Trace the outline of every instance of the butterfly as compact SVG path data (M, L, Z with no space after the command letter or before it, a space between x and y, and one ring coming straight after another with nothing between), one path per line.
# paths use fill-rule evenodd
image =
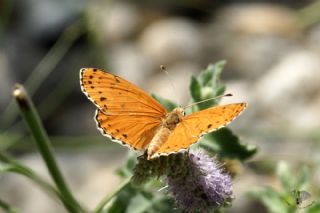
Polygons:
M80 82L83 93L97 106L95 117L98 128L102 134L109 137L114 141L130 147L136 150L146 150L148 160L162 155L166 155L184 150L199 140L202 135L209 133L225 126L237 117L246 107L247 103L239 103L217 106L193 113L185 116L184 109L180 107L175 108L173 111L169 112L158 102L148 94L138 87L122 78L118 76L97 68L84 68L80 70Z
M311 194L309 192L302 190L301 191L296 189L294 189L291 193L293 198L294 198L296 206L296 207L301 208L306 208L312 205L313 205L314 201L313 201L308 204L304 206L302 206L302 203L307 200L311 197Z

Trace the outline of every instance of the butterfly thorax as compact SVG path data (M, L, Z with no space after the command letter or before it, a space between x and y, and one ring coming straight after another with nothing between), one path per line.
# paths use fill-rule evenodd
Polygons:
M147 149L148 159L150 159L154 157L153 155L160 147L162 145L167 141L169 137L172 132L176 127L178 123L180 123L183 116L184 116L184 112L183 108L179 107L177 107L171 112L166 115L158 129L155 135L152 139Z
M184 115L184 111L183 108L179 107L177 107L171 112L167 114L165 119L162 121L163 125L171 130L173 130L176 126L181 120Z

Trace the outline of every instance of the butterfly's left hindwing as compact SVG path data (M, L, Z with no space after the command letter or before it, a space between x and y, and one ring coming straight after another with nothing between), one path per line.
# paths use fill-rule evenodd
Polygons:
M125 116L123 115L119 116L115 116L107 115L97 109L95 118L98 128L103 135L108 137L115 141L132 148L137 150L141 150L146 148L146 147L154 136L159 125L159 121L152 122L145 120L143 116Z

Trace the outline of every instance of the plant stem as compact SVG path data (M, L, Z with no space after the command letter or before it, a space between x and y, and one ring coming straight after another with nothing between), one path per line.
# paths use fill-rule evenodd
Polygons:
M121 190L129 184L130 184L131 177L130 177L126 179L118 186L118 188L116 189L111 193L105 196L99 203L93 212L94 213L100 213L106 205L110 202L112 198L118 194Z
M319 14L320 6L320 0L315 0L317 1L314 1L309 5L301 9L297 12L298 20L299 21L301 26L305 29L309 28L316 24L320 21L320 12Z
M31 73L26 81L25 81L24 85L28 88L31 97L34 93L40 86L45 79L54 69L59 62L65 55L72 46L72 45L83 33L83 19L80 19L68 27L62 34L48 52L39 63ZM3 112L3 116L0 123L3 128L8 128L12 125L15 120L17 116L17 112L13 101L11 101Z
M0 206L5 212L10 213L18 213L20 212L16 209L12 207L7 203L1 199L0 200Z
M70 212L83 212L80 206L71 193L67 186L61 173L55 160L50 142L39 117L33 104L27 93L22 85L16 84L13 90L13 95L15 99L18 104L21 114L30 130L32 134L34 140L39 150L41 155L46 164L47 168L57 187L63 198L62 201L66 209Z
M4 165L8 166L5 171L10 172L19 173L17 174L23 175L28 178L41 187L47 192L55 195L59 198L61 199L62 197L59 191L54 187L42 178L36 174L33 170L26 166L22 164L16 160L9 156L4 154L5 153L0 153L0 162L6 164Z

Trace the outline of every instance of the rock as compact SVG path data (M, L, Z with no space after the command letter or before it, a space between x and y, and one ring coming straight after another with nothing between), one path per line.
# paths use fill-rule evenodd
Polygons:
M86 149L86 152L63 152L57 151L55 156L67 183L73 194L85 208L92 210L104 196L116 188L120 181L114 171L121 165L125 155L120 149L107 149L103 150L90 148L92 149ZM64 208L62 204L51 197L40 188L29 180L17 174L2 174L0 181L1 186L0 195L2 197L13 206L17 207L22 212L28 212L39 213L46 212L50 213L59 212L67 212ZM39 155L31 153L20 158L20 161L31 168L38 174L47 180L51 180L45 167Z
M226 7L221 13L219 13L205 29L204 38L203 38L207 60L211 60L213 54L216 58L222 58L228 61L229 69L233 70L236 76L240 76L254 81L282 57L300 46L298 38L302 34L293 11L277 5L261 4L243 4Z
M8 61L7 57L4 53L0 52L0 67L1 65L0 74L1 78L0 79L0 89L1 93L0 100L0 111L4 111L3 110L7 105L12 96L11 95L11 91L13 86L13 82L11 73L9 72Z
M230 40L224 49L221 51L223 55L222 57L226 59L231 69L235 71L235 76L245 78L248 80L255 81L276 63L278 62L280 58L293 51L299 47L299 44L295 43L294 41L272 36L268 37L244 36L245 37L240 37Z
M162 97L163 98L171 100L185 107L189 102L191 100L190 95L189 87L191 75L196 75L201 69L197 64L190 62L181 62L167 67L167 71L169 72L169 76L162 72L161 71L156 75L148 80L147 91L154 93Z
M114 45L112 49L107 50L106 59L109 63L111 68L110 72L112 72L137 85L141 87L145 80L152 74L153 70L153 63L151 59L140 50L136 44L132 43L123 43L118 45Z
M142 50L145 54L151 56L155 64L162 64L169 65L174 62L190 60L195 61L199 60L201 57L201 39L198 27L195 24L188 20L180 18L169 18L171 19L162 20L154 23L147 27L142 34L139 42Z
M54 1L46 0L38 2L37 0L32 0L28 1L19 1L21 7L19 12L20 18L20 25L19 30L20 35L24 34L24 36L30 36L34 38L45 38L56 36L63 31L68 23L82 12L86 5L84 0L76 1L68 1L68 3L62 3L58 1Z
M320 118L320 83L319 69L320 65L319 55L313 52L302 50L291 53L286 56L253 86L253 91L255 91L256 108L261 109L260 114L263 115L267 122L276 123L288 126L303 127L311 126L316 127ZM317 105L312 113L308 112L312 107L313 103Z
M88 12L89 23L88 27L92 30L101 43L116 42L122 41L131 37L137 32L140 21L139 13L135 6L127 2L106 2L108 3L98 4L94 3L90 5Z
M319 24L315 26L308 32L308 34L306 40L307 40L306 43L309 48L313 50L318 52L320 55L320 24Z
M271 35L285 37L299 37L301 34L300 28L294 11L289 9L289 8L274 4L268 4L257 3L253 4L243 4L233 5L226 8L218 15L218 21L222 22L226 25L225 27L231 32L236 34L257 35Z

